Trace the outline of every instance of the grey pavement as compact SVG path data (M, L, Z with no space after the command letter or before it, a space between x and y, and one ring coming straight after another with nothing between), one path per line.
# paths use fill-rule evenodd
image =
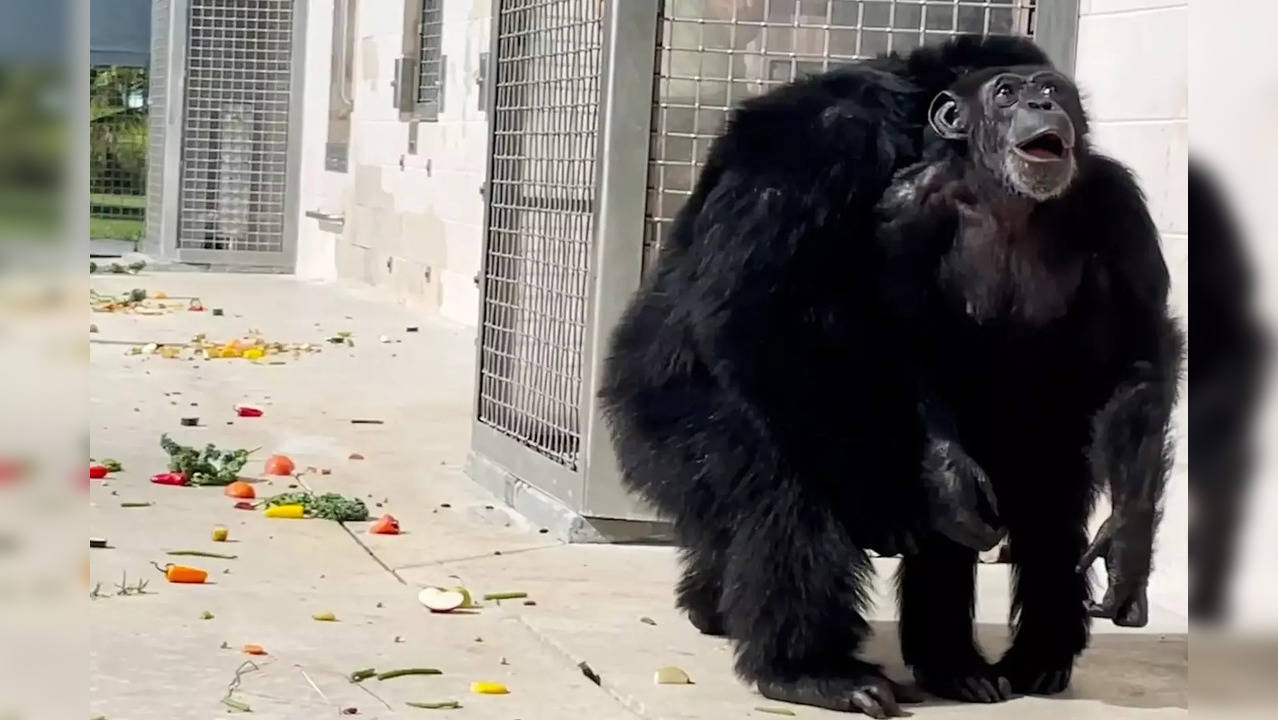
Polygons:
M668 547L564 545L512 512L466 477L475 333L389 302L370 288L307 283L287 276L165 273L93 277L93 288L116 293L138 286L176 296L196 295L225 314L185 312L157 315L91 313L91 456L118 458L126 469L90 489L90 535L108 539L110 548L91 550L91 577L103 594L90 602L90 716L121 720L226 717L226 688L243 669L232 699L250 705L256 718L328 718L355 707L355 718L446 717L506 720L643 718L702 719L779 717L755 710L783 706L764 699L733 676L728 643L699 635L671 605L676 556ZM933 702L911 708L917 718L1167 718L1187 716L1187 644L1175 596L1154 597L1155 618L1144 632L1121 632L1101 624L1066 696L1018 699L995 707ZM163 431L188 444L259 448L247 470L256 475L269 453L287 453L299 466L332 471L259 482L258 496L285 491L290 483L362 497L374 514L394 513L406 531L400 536L370 536L369 523L274 520L234 508L220 488L162 488L147 481L165 465L157 440ZM274 341L319 343L336 332L351 332L355 347L324 344L322 351L273 365L237 360L177 360L126 354L134 344L187 341L198 332L225 341L252 330ZM979 635L993 653L1006 644L1007 568L980 568ZM426 585L464 585L474 593L525 591L532 601L486 602L470 613L430 614L416 602L417 591ZM897 652L887 580L881 582L870 655L901 680L908 677ZM178 560L210 570L209 585L169 585L151 564ZM351 684L346 674L362 668L435 667L444 674ZM677 665L692 675L693 686L656 686L651 675L659 665ZM144 595L115 596L122 575L150 581ZM236 560L166 557L175 548L236 554ZM503 682L511 694L485 697L468 691L471 681ZM258 404L266 410L262 418L236 418L231 408L240 401ZM405 702L460 701L457 710L415 710ZM797 718L845 717L813 708L790 706ZM230 543L213 543L209 534L216 524L230 528ZM269 654L251 659L240 650L245 643L261 644ZM583 661L600 678L598 686L578 668ZM333 612L338 622L313 621L316 612ZM890 578L893 560L880 560L881 578ZM178 425L187 415L201 418L198 428ZM352 425L352 418L383 420L383 424ZM150 507L124 508L121 504L149 500Z

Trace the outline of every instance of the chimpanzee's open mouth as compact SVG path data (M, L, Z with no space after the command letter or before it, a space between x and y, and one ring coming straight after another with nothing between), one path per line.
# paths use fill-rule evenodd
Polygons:
M1068 148L1060 135L1052 131L1047 131L1015 146L1019 153L1033 160L1042 161L1055 161L1064 159Z

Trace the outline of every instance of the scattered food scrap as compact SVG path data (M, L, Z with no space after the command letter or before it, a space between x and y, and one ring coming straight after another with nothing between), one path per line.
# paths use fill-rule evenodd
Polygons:
M509 694L508 688L500 683L490 682L472 682L470 688L472 693L493 695L496 694Z
M192 485L228 485L237 480L252 451L241 449L226 451L220 450L210 442L201 453L192 447L181 445L164 434L160 441L161 448L169 455L169 470L175 473L179 473Z
M208 611L203 611L200 616L200 619L205 620L209 620L214 619L214 615Z
M245 644L242 649L243 652L250 655L266 655L267 653L262 646L255 644Z
M150 502L141 501L137 502L121 502L119 507L126 508L136 508L149 507L154 504Z
M233 508L240 510L255 510L256 506L254 503L246 501L241 501L234 504Z
M461 588L448 589L436 587L428 587L420 591L418 596L419 602L433 612L444 613L460 608L466 608L471 606L469 594L465 589Z
M233 407L239 417L259 417L263 416L264 412L261 408L241 404Z
M121 472L123 468L122 464L117 460L108 458L99 461L99 465L106 468L107 472L110 473Z
M180 425L188 427L194 427L199 425L199 417L184 417L180 419Z
M88 476L91 479L101 479L106 478L109 472L108 468L102 465L89 465Z
M292 459L285 455L276 454L269 457L265 465L265 474L270 475L283 476L292 475L295 469L295 464Z
M336 622L337 618L335 614L331 612L320 612L312 615L313 620L323 622Z
M108 548L108 543L105 538L89 538L89 548Z
M378 672L373 668L367 668L354 671L348 676L350 683L358 683L366 679L376 676Z
M450 700L451 701L429 702L420 702L410 701L406 702L406 706L422 709L458 709L462 707L459 702Z
M267 518L284 519L302 519L306 518L305 509L302 505L292 504L294 505L279 505L267 507L264 514Z
M381 534L396 535L400 534L400 525L397 519L389 514L385 514L370 528L370 532L374 534Z
M253 485L247 482L237 480L227 485L224 494L230 497L241 499L253 499L257 496Z
M578 664L578 667L584 676L596 685L601 685L601 678L590 666L587 662L583 661Z
M643 623L650 625L655 626L657 625L656 621L649 617L645 616L638 619Z
M327 493L318 495L308 492L292 492L279 494L266 499L267 513L269 517L282 517L278 515L271 515L270 510L280 507L297 506L302 507L302 516L344 522L360 521L367 520L369 515L366 505L360 499L348 498L336 493Z
M208 575L207 571L197 568L172 564L163 567L162 570L167 581L171 583L182 584L203 584L206 580Z
M404 668L379 673L374 677L381 681L407 676L430 675L441 675L443 671L433 668Z
M226 542L229 536L229 530L221 526L213 528L211 535L211 539L215 542Z
M754 711L769 714L788 716L794 716L797 714L793 711L785 708L775 708L759 706L754 708Z
M654 672L654 684L692 684L691 679L685 671L675 666L661 666Z
M483 600L488 601L497 601L519 599L527 598L527 592L505 592L503 593L490 593L483 595Z
M353 452L348 457L348 459L353 460L361 460L365 459L362 454Z
M178 486L185 486L189 484L185 474L178 472L171 472L167 473L162 473L152 476L151 482L155 484Z

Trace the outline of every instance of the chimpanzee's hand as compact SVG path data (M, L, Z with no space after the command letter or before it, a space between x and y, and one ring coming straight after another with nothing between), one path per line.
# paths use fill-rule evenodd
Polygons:
M954 440L931 438L925 455L923 479L927 488L931 529L939 532L955 542L980 551L991 549L1003 538L1005 531L999 519L996 499L989 478L976 462Z
M1078 565L1078 572L1085 573L1098 557L1103 557L1106 566L1108 585L1101 603L1089 602L1088 611L1092 617L1111 619L1115 625L1127 627L1144 627L1148 621L1147 585L1151 564L1153 533L1152 518L1125 516L1120 512L1114 512L1102 525Z

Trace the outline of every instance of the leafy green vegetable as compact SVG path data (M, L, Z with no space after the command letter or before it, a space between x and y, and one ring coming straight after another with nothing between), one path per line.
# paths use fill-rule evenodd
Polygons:
M123 468L120 462L114 459L102 459L99 464L107 468L108 472L114 473L115 472L121 472Z
M282 505L303 505L306 517L326 519L342 522L367 520L369 516L368 508L360 499L348 498L336 493L328 493L317 495L307 492L289 492L269 497L264 501L267 508Z
M243 449L231 451L222 451L211 443L207 445L202 453L193 448L179 444L164 434L160 441L161 448L170 456L168 467L170 471L183 473L191 485L227 485L236 480L240 471L246 464L251 451Z

